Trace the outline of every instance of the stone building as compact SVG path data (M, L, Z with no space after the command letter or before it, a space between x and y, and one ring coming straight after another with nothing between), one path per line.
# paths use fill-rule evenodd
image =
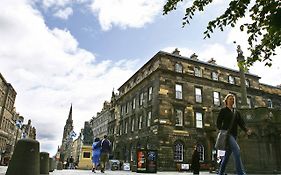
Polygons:
M12 85L5 80L5 79L0 72L0 146L1 162L2 164L8 162L11 156L14 143L15 126L15 122L14 118L16 114L14 106L15 101L17 93L16 92Z
M93 117L90 122L93 132L93 138L97 138L97 137L101 139L106 135L108 134L108 121L111 115L110 108L111 110L111 103L106 101L103 104L103 106L102 111L97 113L96 117Z
M78 138L73 141L72 151L72 155L74 159L74 161L77 165L79 162L80 156L82 148L82 130L81 132L78 137Z
M191 57L182 57L177 49L172 54L160 51L155 55L119 88L119 93L114 106L110 109L111 113L109 120L109 137L113 143L113 153L115 158L129 162L131 162L134 170L136 163L136 153L137 149L153 149L158 151L158 170L174 170L182 164L190 163L193 145L197 144L200 154L200 160L202 168L208 169L215 156L216 152L214 148L215 139L217 134L216 123L216 118L219 111L223 106L223 99L226 94L231 93L235 95L236 99L236 108L241 109L241 97L239 72L216 64L214 58L208 62L199 61L194 53ZM240 110L248 126L252 128L255 133L250 136L246 136L243 132L239 132L239 136L238 140L242 151L242 154L245 165L249 171L281 171L281 149L280 145L281 129L281 89L279 88L259 83L260 77L250 73L246 73L247 99L248 107Z
M27 136L29 138L36 139L36 128L31 126L31 122L30 119L28 124L23 125L24 119L25 118L18 113L17 113L14 105L17 93L16 92L12 85L5 80L5 79L0 72L0 159L0 163L7 165L13 153L14 148L17 141L23 137Z

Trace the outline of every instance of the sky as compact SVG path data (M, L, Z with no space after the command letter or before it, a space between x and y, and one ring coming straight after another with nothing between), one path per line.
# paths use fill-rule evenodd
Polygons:
M209 21L222 13L227 6L228 1L216 0L202 12L196 13L190 25L182 28L182 19L186 7L190 5L191 0L186 0L178 6L177 10L172 12L167 15L163 15L163 6L166 0L18 0L1 0L0 5L0 72L13 87L17 93L15 105L17 112L25 118L25 124L30 118L37 131L37 139L40 143L40 151L50 152L50 156L55 154L63 136L63 128L66 122L71 104L73 108L74 131L78 134L83 127L85 121L88 121L100 111L105 100L109 101L113 90L115 91L143 65L159 51L171 52L177 47L180 51L180 55L188 57L195 52L203 62L213 58L221 65L238 70L236 62L236 46L233 41L240 45L247 57L247 34L240 32L238 27L228 28L223 32L216 31L211 35L211 39L203 40L203 33ZM264 63L257 63L250 68L250 72L261 77L260 82L274 86L281 84L280 79L275 77L281 77L280 67L281 63L281 52L279 47L276 55L273 59L273 67L264 67ZM238 24L249 20L248 16L238 22Z

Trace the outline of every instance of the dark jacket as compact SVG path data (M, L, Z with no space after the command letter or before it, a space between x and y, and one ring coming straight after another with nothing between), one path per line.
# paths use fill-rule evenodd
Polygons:
M235 120L234 121L231 129L230 130L230 134L236 138L237 136L237 132L238 126L239 124L240 128L246 132L247 132L247 129L244 121L239 112L237 111L234 112L229 109L228 107L225 107L220 110L217 120L217 128L220 130L228 130L229 126L230 128L231 121L233 116L235 116Z
M199 174L200 166L200 161L199 163L200 159L199 154L197 150L194 150L192 156L191 169L193 170L194 174Z
M97 145L93 147L96 148L101 147L101 153L110 153L111 151L111 142L107 139L101 139L103 140L99 141Z

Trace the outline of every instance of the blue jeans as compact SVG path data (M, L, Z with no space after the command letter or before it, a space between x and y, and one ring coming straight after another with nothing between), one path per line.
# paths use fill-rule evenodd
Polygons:
M236 141L236 140L231 134L228 141L229 145L229 149L226 150L225 155L221 163L218 175L224 175L225 169L229 159L233 151L234 158L236 169L236 173L239 175L246 175L245 171L244 170L240 155L240 148Z

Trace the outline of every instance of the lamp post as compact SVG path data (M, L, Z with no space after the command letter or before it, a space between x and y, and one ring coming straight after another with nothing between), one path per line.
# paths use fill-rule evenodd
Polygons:
M246 108L247 106L247 97L245 77L245 68L244 63L245 59L243 54L243 50L242 52L240 45L237 45L237 50L236 50L238 55L237 57L237 61L239 69L240 79L241 95L241 108Z

